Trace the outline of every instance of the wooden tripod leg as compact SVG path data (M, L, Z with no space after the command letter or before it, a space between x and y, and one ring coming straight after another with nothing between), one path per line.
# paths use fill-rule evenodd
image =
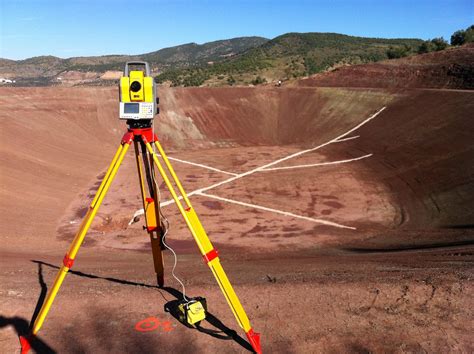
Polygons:
M67 274L72 266L79 250L96 214L129 148L131 141L123 140L112 161L100 186L78 231L63 261L63 264L58 272L53 285L45 300L35 321L31 333L33 336L37 334L41 327ZM27 353L30 348L30 338L24 337L20 337L20 342L22 346L22 353Z
M153 189L149 192L152 195L155 202L153 206L156 219L156 223L157 227L154 232L150 232L150 236L153 258L155 271L157 276L157 283L159 287L164 287L164 262L163 251L164 247L162 241L163 230L162 225L160 210L160 200L158 190L158 186L155 178L155 174L153 157L149 154L149 172L151 176L152 184ZM146 149L146 148L143 144L143 148Z
M159 200L157 190L158 186L156 184L154 176L154 171L146 156L146 150L144 150L142 146L142 152L144 152L143 161L140 155L139 143L134 142L135 154L141 193L147 230L150 236L154 267L156 274L158 286L163 287L164 285L164 263L162 251L161 232L162 231L159 211ZM147 198L145 183L145 177L148 184L148 188L151 199ZM142 165L145 167L145 173L143 172Z
M161 245L162 245L161 238L161 233L156 232L150 232L150 236L152 252L153 256L154 268L156 273L157 279L157 283L159 287L164 287L164 266L163 251Z

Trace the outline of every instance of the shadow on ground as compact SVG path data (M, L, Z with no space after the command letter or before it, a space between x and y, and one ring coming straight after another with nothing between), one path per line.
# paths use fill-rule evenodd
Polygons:
M37 336L30 336L29 335L31 332L32 326L38 314L45 299L47 291L47 286L43 279L42 266L38 261L38 278L41 289L40 295L37 302L32 318L29 323L25 318L14 316L16 317L6 317L0 314L0 328L11 326L13 327L19 337L25 337L29 336L31 347L35 352L40 353L57 353L47 343ZM20 348L20 343L18 345Z
M236 331L231 329L224 325L221 321L208 311L206 311L206 317L205 321L217 329L203 327L203 323L196 325L196 329L201 332L209 335L215 338L226 340L234 340L243 347L253 352L253 349L250 344L238 335ZM184 297L183 293L173 288L167 287L161 288L177 299L170 301L164 306L166 312L168 312L184 326L190 328L194 328L180 321L179 317L178 306L181 301Z
M186 326L190 330L195 330L221 340L233 340L241 346L249 351L253 352L251 345L234 331L228 327L215 316L211 313L207 311L205 322L214 328L209 328L202 323L194 328ZM70 274L91 279L99 279L130 286L137 286L157 289L161 293L165 292L173 296L177 300L169 301L166 306L175 303L183 298L183 294L179 291L170 287L165 287L161 288L157 286L144 283L130 281L116 278L99 276L74 270L69 270ZM143 344L140 338L133 336L128 339L128 344L124 347L120 347L121 351L128 352L128 350L135 352L153 352L158 344L162 350L164 343L151 343ZM38 265L38 275L41 288L41 292L31 323L33 323L37 316L46 296L47 288L43 280L42 271L42 267L45 266L56 269L60 267L41 261L35 260L31 260ZM108 341L110 337L117 337L116 329L111 329L111 333L107 334L107 323L102 323L104 318L110 318L114 315L109 313L109 316L104 316L104 312L99 314L93 320L99 327L93 332L99 334L103 339L102 343ZM87 348L77 341L77 337L71 338L74 345L73 352L88 352ZM188 350L192 347L192 343L185 343L181 340L180 347ZM176 313L171 312L169 313L185 326L178 318ZM28 326L25 319L25 325L26 331L21 332L28 332ZM175 347L171 349L178 350ZM113 345L108 348L115 347ZM66 331L65 336L68 335Z
M356 247L346 248L342 248L343 250L355 253L367 254L374 253L393 253L411 251L433 250L442 249L448 249L453 247L468 246L474 246L474 240L463 240L465 241L442 242L417 245L401 245L397 247L375 248L360 248Z

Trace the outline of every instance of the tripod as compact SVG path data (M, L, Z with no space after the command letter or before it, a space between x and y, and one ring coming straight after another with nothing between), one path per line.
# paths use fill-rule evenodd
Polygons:
M161 288L164 284L164 274L162 235L163 229L160 214L160 209L158 189L155 178L155 165L178 208L202 255L205 263L209 266L240 327L244 330L251 345L256 353L261 353L260 340L260 334L253 331L248 318L220 262L217 251L210 241L190 201L151 126L151 120L127 120L128 130L124 135L119 147L106 173L70 247L64 258L63 263L33 325L31 335L20 338L22 353L27 353L31 347L31 342L40 329L68 272L72 267L80 247L94 218L118 171L131 144L134 144L135 154L146 223L146 229L150 236L155 270L158 284ZM152 144L156 146L163 162L161 162L154 150ZM171 179L177 187L180 197L172 184Z

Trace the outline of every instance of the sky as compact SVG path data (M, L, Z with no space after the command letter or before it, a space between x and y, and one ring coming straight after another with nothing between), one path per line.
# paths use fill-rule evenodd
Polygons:
M0 0L0 57L17 60L40 55L53 55L61 58L113 54L141 54L172 46L193 42L199 43L244 36L259 36L270 38L289 32L330 32L369 37L429 39L442 36L449 41L451 35L454 31L466 28L474 23L474 0L328 0L324 1L290 0L281 1L253 0L134 0Z

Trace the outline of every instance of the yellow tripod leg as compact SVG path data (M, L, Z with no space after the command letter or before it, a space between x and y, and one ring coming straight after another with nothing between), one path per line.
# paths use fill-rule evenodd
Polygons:
M46 299L42 306L33 326L32 334L36 335L40 329L63 282L72 265L81 245L90 226L114 178L126 154L131 142L124 141L117 151L95 196L85 217L63 261L63 264L58 272L53 285ZM20 338L24 350L23 346L27 340Z
M217 281L221 290L225 297L239 325L245 332L255 352L261 353L260 338L260 334L253 331L246 313L227 276L220 262L218 255L205 231L184 190L160 143L156 140L155 144L166 166L188 207L183 207L175 190L160 161L154 152L149 142L145 144L152 157L162 177L174 200L188 227L196 242L205 261L208 265Z

